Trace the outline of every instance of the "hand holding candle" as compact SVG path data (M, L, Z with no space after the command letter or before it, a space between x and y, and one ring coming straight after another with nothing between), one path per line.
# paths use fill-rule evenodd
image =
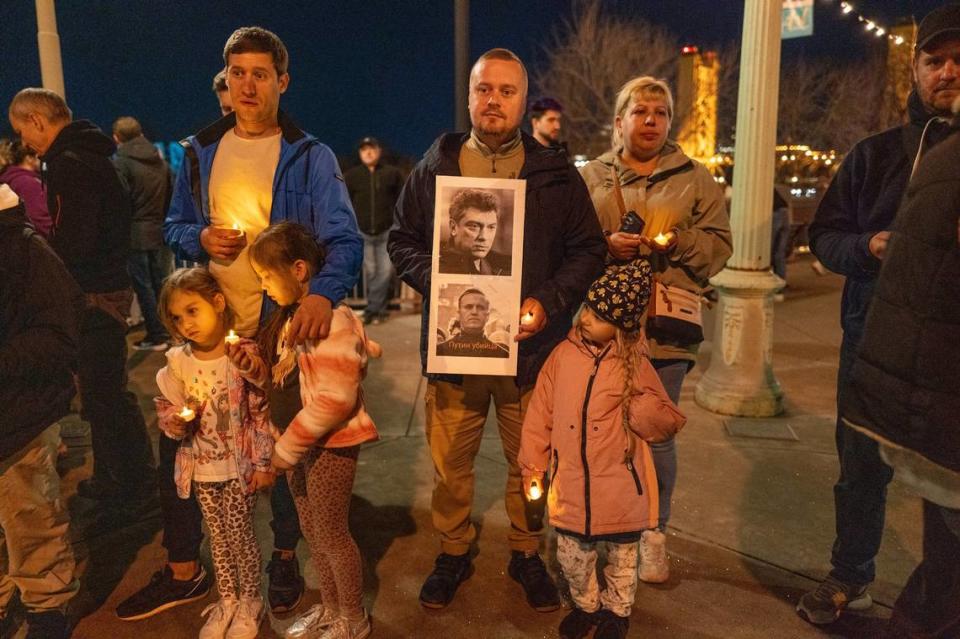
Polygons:
M547 318L546 313L539 301L533 298L526 298L521 305L519 323L519 333L514 337L515 341L521 341L533 336L542 330L547 324Z
M235 223L231 225L207 226L201 231L200 238L201 247L212 257L219 260L228 261L235 259L246 246L246 240L244 230L240 224Z
M184 422L188 422L192 421L195 417L195 412L189 406L184 406L178 415Z
M536 475L534 476L525 476L523 479L525 496L530 501L538 501L543 495L542 485L543 479L542 475Z
M239 342L240 338L233 329L230 329L225 339L226 344L231 345L235 345Z
M657 252L668 252L674 247L677 241L677 235L675 231L669 230L670 231L658 233L654 238L646 238L645 243L652 249Z

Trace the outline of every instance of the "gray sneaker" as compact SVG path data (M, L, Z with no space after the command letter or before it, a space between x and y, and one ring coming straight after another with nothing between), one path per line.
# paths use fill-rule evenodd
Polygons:
M863 611L872 607L873 601L867 590L868 585L856 586L845 584L829 575L815 590L807 593L802 596L796 608L799 615L812 624L821 625L832 623L838 619L845 610Z

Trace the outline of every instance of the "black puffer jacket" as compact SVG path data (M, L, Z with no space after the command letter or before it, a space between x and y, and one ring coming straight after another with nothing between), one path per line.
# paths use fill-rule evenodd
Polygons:
M131 248L135 250L155 250L163 247L162 224L168 208L172 191L172 175L157 149L142 135L118 145L114 163L125 180L130 196L132 208L131 233Z
M129 196L111 159L115 149L114 142L90 121L79 120L71 123L62 130L42 158L45 164L44 179L47 188L48 208L53 224L49 241L85 293L104 293L130 287L127 265L130 242L131 207Z
M957 242L960 218L960 130L924 156L896 222L867 320L860 349L852 374L852 392L847 394L840 408L845 421L892 445L916 452L928 460L951 471L960 472L960 294L960 247Z
M584 182L562 149L543 147L525 132L522 137L525 157L518 179L526 179L525 214L521 298L533 297L543 306L549 321L542 332L520 343L517 376L517 385L533 385L545 360L555 346L567 336L573 314L582 301L589 286L602 271L607 249L592 202ZM388 251L400 277L424 296L421 332L421 358L424 372L426 368L430 282L432 259L436 175L460 175L459 154L470 133L453 133L441 136L426 153L406 182L397 204L394 224L388 240ZM459 382L462 376L436 376L436 378Z
M916 94L912 93L908 102L910 122L868 137L856 144L844 160L819 206L809 230L810 245L813 253L827 268L846 277L841 306L841 321L845 339L857 343L861 334L881 262L869 252L869 240L876 233L890 228L903 198L924 128L934 116L925 110ZM923 146L928 149L946 137L949 128L946 123L932 122Z
M55 253L39 235L26 225L25 210L21 206L0 211L0 407L0 460L6 459L67 413L74 389L71 371L75 361L78 345L78 325L82 299L79 288Z

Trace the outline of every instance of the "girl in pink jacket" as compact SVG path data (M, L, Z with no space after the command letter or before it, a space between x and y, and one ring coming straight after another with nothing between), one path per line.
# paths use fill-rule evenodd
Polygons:
M551 476L547 497L550 519L558 534L558 559L569 584L575 607L560 623L560 637L570 639L585 637L597 625L595 638L625 638L637 584L638 542L643 531L656 528L658 520L658 489L649 443L670 438L685 424L685 418L670 400L648 358L641 323L650 294L650 266L645 260L621 266L613 265L591 286L576 326L552 352L540 374L524 420L519 459L528 499L538 499L546 472ZM609 560L604 570L606 588L600 592L596 572L597 550L605 546Z
M346 305L333 309L329 336L297 347L289 333L294 311L309 293L310 278L322 267L323 253L306 228L288 221L271 226L261 233L250 247L250 260L267 294L280 306L261 332L259 339L269 378L267 382L271 417L283 432L276 444L272 464L279 470L290 470L289 485L319 579L321 603L312 607L284 632L287 639L318 638L362 639L371 633L371 621L362 606L362 566L359 550L348 528L348 513L360 445L378 438L374 424L364 408L361 383L365 375L368 354L378 358L380 346L366 338L362 324Z

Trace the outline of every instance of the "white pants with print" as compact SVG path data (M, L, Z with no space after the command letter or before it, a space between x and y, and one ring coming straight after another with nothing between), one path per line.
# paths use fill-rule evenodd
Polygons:
M602 607L622 617L629 617L636 593L638 582L638 543L590 542L584 542L563 533L557 533L557 558L570 587L571 596L577 607L588 613L594 612ZM603 570L606 588L600 592L596 566L599 549L605 549L607 556L607 563Z

